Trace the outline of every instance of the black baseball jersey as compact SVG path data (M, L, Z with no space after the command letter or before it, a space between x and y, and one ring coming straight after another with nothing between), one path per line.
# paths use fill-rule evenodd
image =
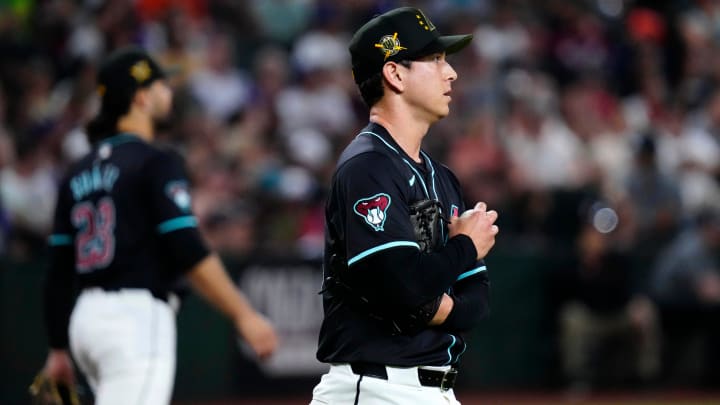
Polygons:
M398 366L435 366L455 364L467 347L461 333L475 325L487 312L488 279L484 263L475 261L476 251L470 238L463 234L448 239L446 223L442 225L443 246L430 253L421 253L410 218L409 206L418 200L435 199L441 203L445 216L457 215L465 209L457 179L449 170L421 151L422 163L417 163L404 152L382 126L370 123L346 149L339 159L326 206L326 236L324 263L326 275L333 255L343 257L352 287L378 307L384 308L389 317L408 311L446 292L454 298L455 307L444 324L438 327L430 327L414 335L394 335L379 321L348 304L337 292L325 291L323 297L325 316L320 333L317 356L320 361L329 363L364 362Z
M158 298L165 298L180 274L189 269L209 253L197 229L197 222L192 213L188 179L182 160L178 155L150 144L135 135L124 133L100 141L91 153L72 166L60 185L52 235L48 238L52 254L46 289L46 321L52 347L65 347L67 343L67 327L74 300L73 288L99 287L108 290L127 288L146 288Z

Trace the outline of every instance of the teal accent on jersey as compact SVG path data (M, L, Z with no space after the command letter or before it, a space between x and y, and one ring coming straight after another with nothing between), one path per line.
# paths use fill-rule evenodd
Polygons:
M411 187L414 186L416 178L416 175L414 175L410 178L409 183L409 184Z
M465 352L467 348L467 343L465 342L463 342L463 349L458 355L455 361L456 363L459 362L460 358Z
M434 193L436 201L440 201L439 197L436 190L435 179L435 170L432 164L431 160L428 155L421 150L420 152L425 158L427 162L431 169L431 176L433 193ZM441 233L441 240L446 241L446 238L444 232L444 227L441 223L440 229ZM442 205L440 211L442 216Z
M420 180L420 184L422 185L424 192L427 198L430 198L429 193L427 187L423 178L420 174L411 163L406 160L406 159L402 158L403 162L410 167L412 171L416 174L416 177Z
M454 335L450 335L452 338L452 342L448 348L447 350L448 356L448 362L443 365L449 365L453 363L452 360L452 356L451 351L452 347L456 344L457 340L457 339Z
M476 268L463 273L459 275L456 281L459 281L478 273L482 272L487 270L486 266L483 265Z
M70 245L73 243L73 239L71 235L67 234L53 234L48 237L48 244L51 246L61 246Z
M142 139L136 135L129 133L120 133L102 140L100 144L106 143L115 146L130 142L142 142Z
M180 229L197 227L197 219L193 216L184 216L171 219L163 222L157 226L157 231L162 234L171 232Z
M426 197L430 199L428 190L423 178L417 171L410 162L409 162L404 158L402 158L403 162L409 166L413 171L416 175L416 176L420 181L425 193ZM367 135L371 135L382 141L385 145L399 155L400 155L399 151L391 145L380 136L372 132L364 131L366 132L361 132L358 136L365 134Z
M358 134L358 136L361 135L366 134L374 136L380 140L389 148L395 152L399 154L399 151L391 145L380 136L379 135L372 132L365 131Z
M414 247L420 249L419 243L408 241L396 241L383 244L367 250L355 256L348 261L348 266L349 266L364 258L377 252L391 248L400 247Z
M434 195L435 195L435 199L439 201L439 198L436 191L435 180L435 170L433 165L432 164L431 160L427 154L425 154L421 149L420 153L424 156L427 161L429 166L430 166L431 170L432 187Z

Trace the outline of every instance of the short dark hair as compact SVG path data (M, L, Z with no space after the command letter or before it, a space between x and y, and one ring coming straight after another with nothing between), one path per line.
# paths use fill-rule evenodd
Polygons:
M97 116L88 123L86 129L89 143L94 144L103 139L114 135L117 131L117 123L120 117L128 113L134 96L136 91L134 89L115 93L112 97L103 97L100 110Z
M380 71L371 76L367 79L359 84L358 85L361 97L369 109L380 100L384 96L383 79L383 73ZM410 68L412 60L399 60L397 63L407 68Z

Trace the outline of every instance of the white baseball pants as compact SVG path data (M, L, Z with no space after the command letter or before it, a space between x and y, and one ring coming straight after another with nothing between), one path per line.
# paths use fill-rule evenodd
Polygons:
M452 389L444 391L437 387L428 387L420 385L417 375L417 368L386 367L388 380L366 376L362 377L353 373L350 366L346 364L331 365L329 372L322 376L320 383L313 389L313 397L310 405L349 405L353 404L362 405L415 405L419 404L438 405L460 405L456 398Z
M175 313L167 303L154 297L146 289L127 289L109 292L93 287L82 292L72 313L69 330L70 345L74 358L95 393L95 405L162 405L170 403L175 374L176 338Z

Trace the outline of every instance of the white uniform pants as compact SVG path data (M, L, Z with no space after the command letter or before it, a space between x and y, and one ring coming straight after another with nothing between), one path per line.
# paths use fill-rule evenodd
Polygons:
M388 380L366 376L362 377L353 373L349 364L331 365L329 372L321 377L321 382L313 389L313 397L310 405L350 405L354 404L363 405L415 405L419 404L442 405L459 405L452 389L444 391L437 387L428 387L420 385L417 375L417 367L408 368L386 367Z
M82 292L72 313L69 330L70 346L75 359L95 393L95 405L164 405L170 403L175 373L176 339L175 314L168 304L152 296L147 289L130 289L108 292L98 289L89 289Z

